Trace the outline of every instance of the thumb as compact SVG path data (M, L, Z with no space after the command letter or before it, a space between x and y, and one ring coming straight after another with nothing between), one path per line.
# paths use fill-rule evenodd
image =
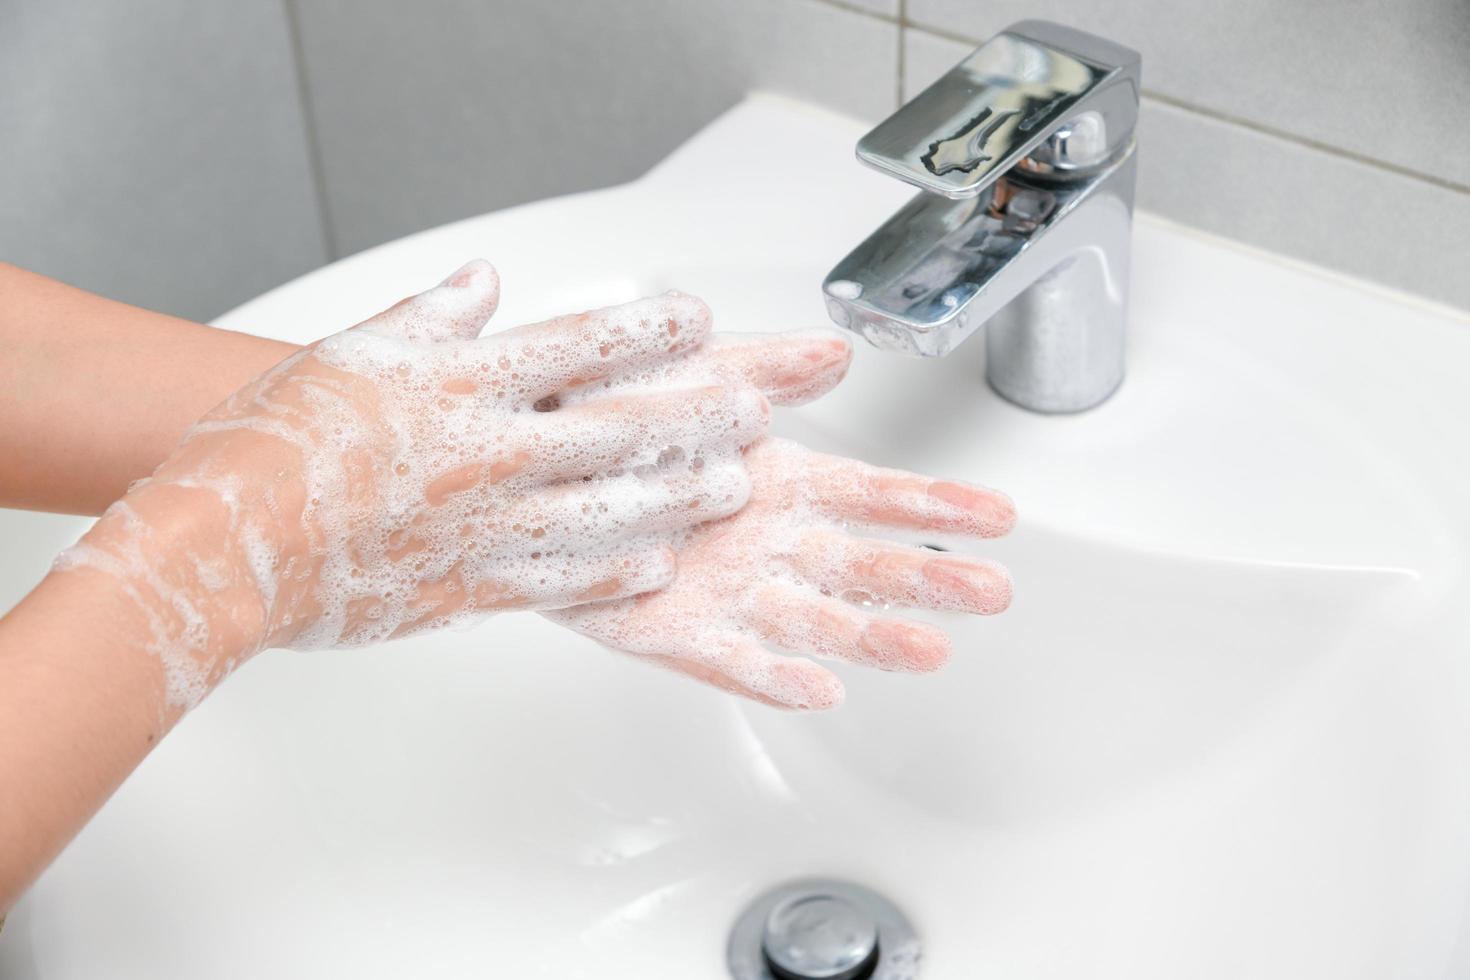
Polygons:
M497 308L499 296L499 277L493 266L483 259L475 259L463 266L434 288L403 300L352 329L413 341L438 342L454 339L472 339L477 337Z

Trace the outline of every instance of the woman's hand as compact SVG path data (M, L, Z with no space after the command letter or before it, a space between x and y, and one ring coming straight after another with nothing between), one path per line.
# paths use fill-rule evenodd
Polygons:
M749 503L736 515L693 528L679 545L675 579L660 591L622 600L592 603L545 614L609 646L737 694L785 709L825 709L841 703L844 690L836 675L813 661L773 653L767 646L890 670L931 671L943 665L950 653L949 639L938 627L889 615L888 606L987 614L1005 610L1012 594L1006 569L986 560L853 536L848 527L904 529L981 538L1003 535L1014 525L1015 512L1008 498L994 491L872 466L812 452L790 441L765 438L746 451L752 482Z
M807 659L779 655L767 647L900 671L932 671L944 664L951 646L939 628L889 614L889 606L986 614L1003 611L1011 599L1011 582L1003 566L980 559L858 537L848 529L899 529L951 537L987 538L1006 534L1016 521L1011 501L999 492L818 454L787 440L763 438L744 452L752 483L748 503L738 514L695 527L676 540L677 568L673 581L660 590L629 599L594 602L543 614L613 648L740 695L785 709L825 709L841 703L843 687L833 672ZM798 405L827 393L845 376L852 350L844 335L821 331L804 334L719 337L699 351L633 372L639 384L669 384L690 376L741 379L762 389L774 405ZM560 402L572 407L597 394L598 384L566 391ZM616 386L636 381L619 375L600 383Z
M97 513L140 473L158 470L129 491L0 624L0 915L180 717L240 660L265 646L361 643L509 607L527 607L625 595L662 584L672 572L670 545L690 524L732 513L749 493L738 449L760 432L767 412L758 388L785 402L832 386L846 369L849 346L829 333L705 342L710 314L697 300L671 295L474 339L497 302L494 272L480 262L360 326L304 350L149 314L0 266L0 289L24 292L21 316L0 320L0 332L19 351L10 373L26 383L0 400L14 465L0 473L0 494L8 503ZM194 417L244 382L244 386L174 445Z
M240 659L266 646L317 647L368 643L513 608L546 608L642 593L666 585L675 570L670 534L738 511L750 490L739 451L763 432L770 409L745 374L771 384L781 359L752 358L736 346L715 357L686 357L710 332L710 311L694 298L673 294L476 338L499 298L496 272L480 261L463 268L438 287L297 353L233 395L196 425L171 457L115 505L57 566L113 575L143 612L149 645L165 664L171 706L189 707ZM581 391L576 405L559 405L560 394Z

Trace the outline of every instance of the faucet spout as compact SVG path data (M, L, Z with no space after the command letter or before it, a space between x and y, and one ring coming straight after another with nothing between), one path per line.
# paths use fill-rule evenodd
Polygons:
M823 285L830 316L879 347L924 356L943 356L986 323L987 378L998 394L1038 412L1079 412L1104 402L1122 381L1129 254L1136 165L1134 134L1138 94L1138 55L1117 45L1051 24L1028 22L1013 27L984 46L859 142L859 158L925 189L833 268Z

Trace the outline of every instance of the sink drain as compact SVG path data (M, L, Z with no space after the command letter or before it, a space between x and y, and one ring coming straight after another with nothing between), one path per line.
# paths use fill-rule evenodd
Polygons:
M728 948L728 964L734 980L913 980L917 975L920 954L917 938L906 917L885 897L854 883L829 879L807 879L786 883L763 894L744 910L732 931Z

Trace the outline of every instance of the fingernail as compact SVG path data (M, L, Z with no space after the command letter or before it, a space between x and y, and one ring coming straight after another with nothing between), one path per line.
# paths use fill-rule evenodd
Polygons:
M871 657L873 665L885 670L902 670L924 672L936 670L948 660L950 653L949 637L932 627L891 620L879 620L867 625L859 639L859 647Z
M780 665L773 680L761 692L782 708L800 711L820 711L833 709L841 705L845 697L844 687L836 677L825 669L807 660L793 658Z
M698 297L675 291L669 291L662 296L660 305L667 314L666 329L672 345L670 352L681 351L691 346L697 346L709 334L712 323L712 314L707 304Z
M851 359L852 351L851 345L842 338L824 338L819 342L811 345L803 355L803 359L824 369L840 366L845 368Z
M985 615L999 613L1009 606L1012 596L1012 582L1005 567L991 563L981 565L940 558L927 561L923 568L924 578L950 597L963 599L956 606L965 611Z
M981 533L992 535L1005 534L1015 526L1016 514L1013 503L1003 494L949 481L937 481L929 486L929 495L943 502L972 514L979 519Z
M466 263L439 284L441 287L458 288L464 288L470 285L483 270L490 268L490 264L484 259L475 259Z

